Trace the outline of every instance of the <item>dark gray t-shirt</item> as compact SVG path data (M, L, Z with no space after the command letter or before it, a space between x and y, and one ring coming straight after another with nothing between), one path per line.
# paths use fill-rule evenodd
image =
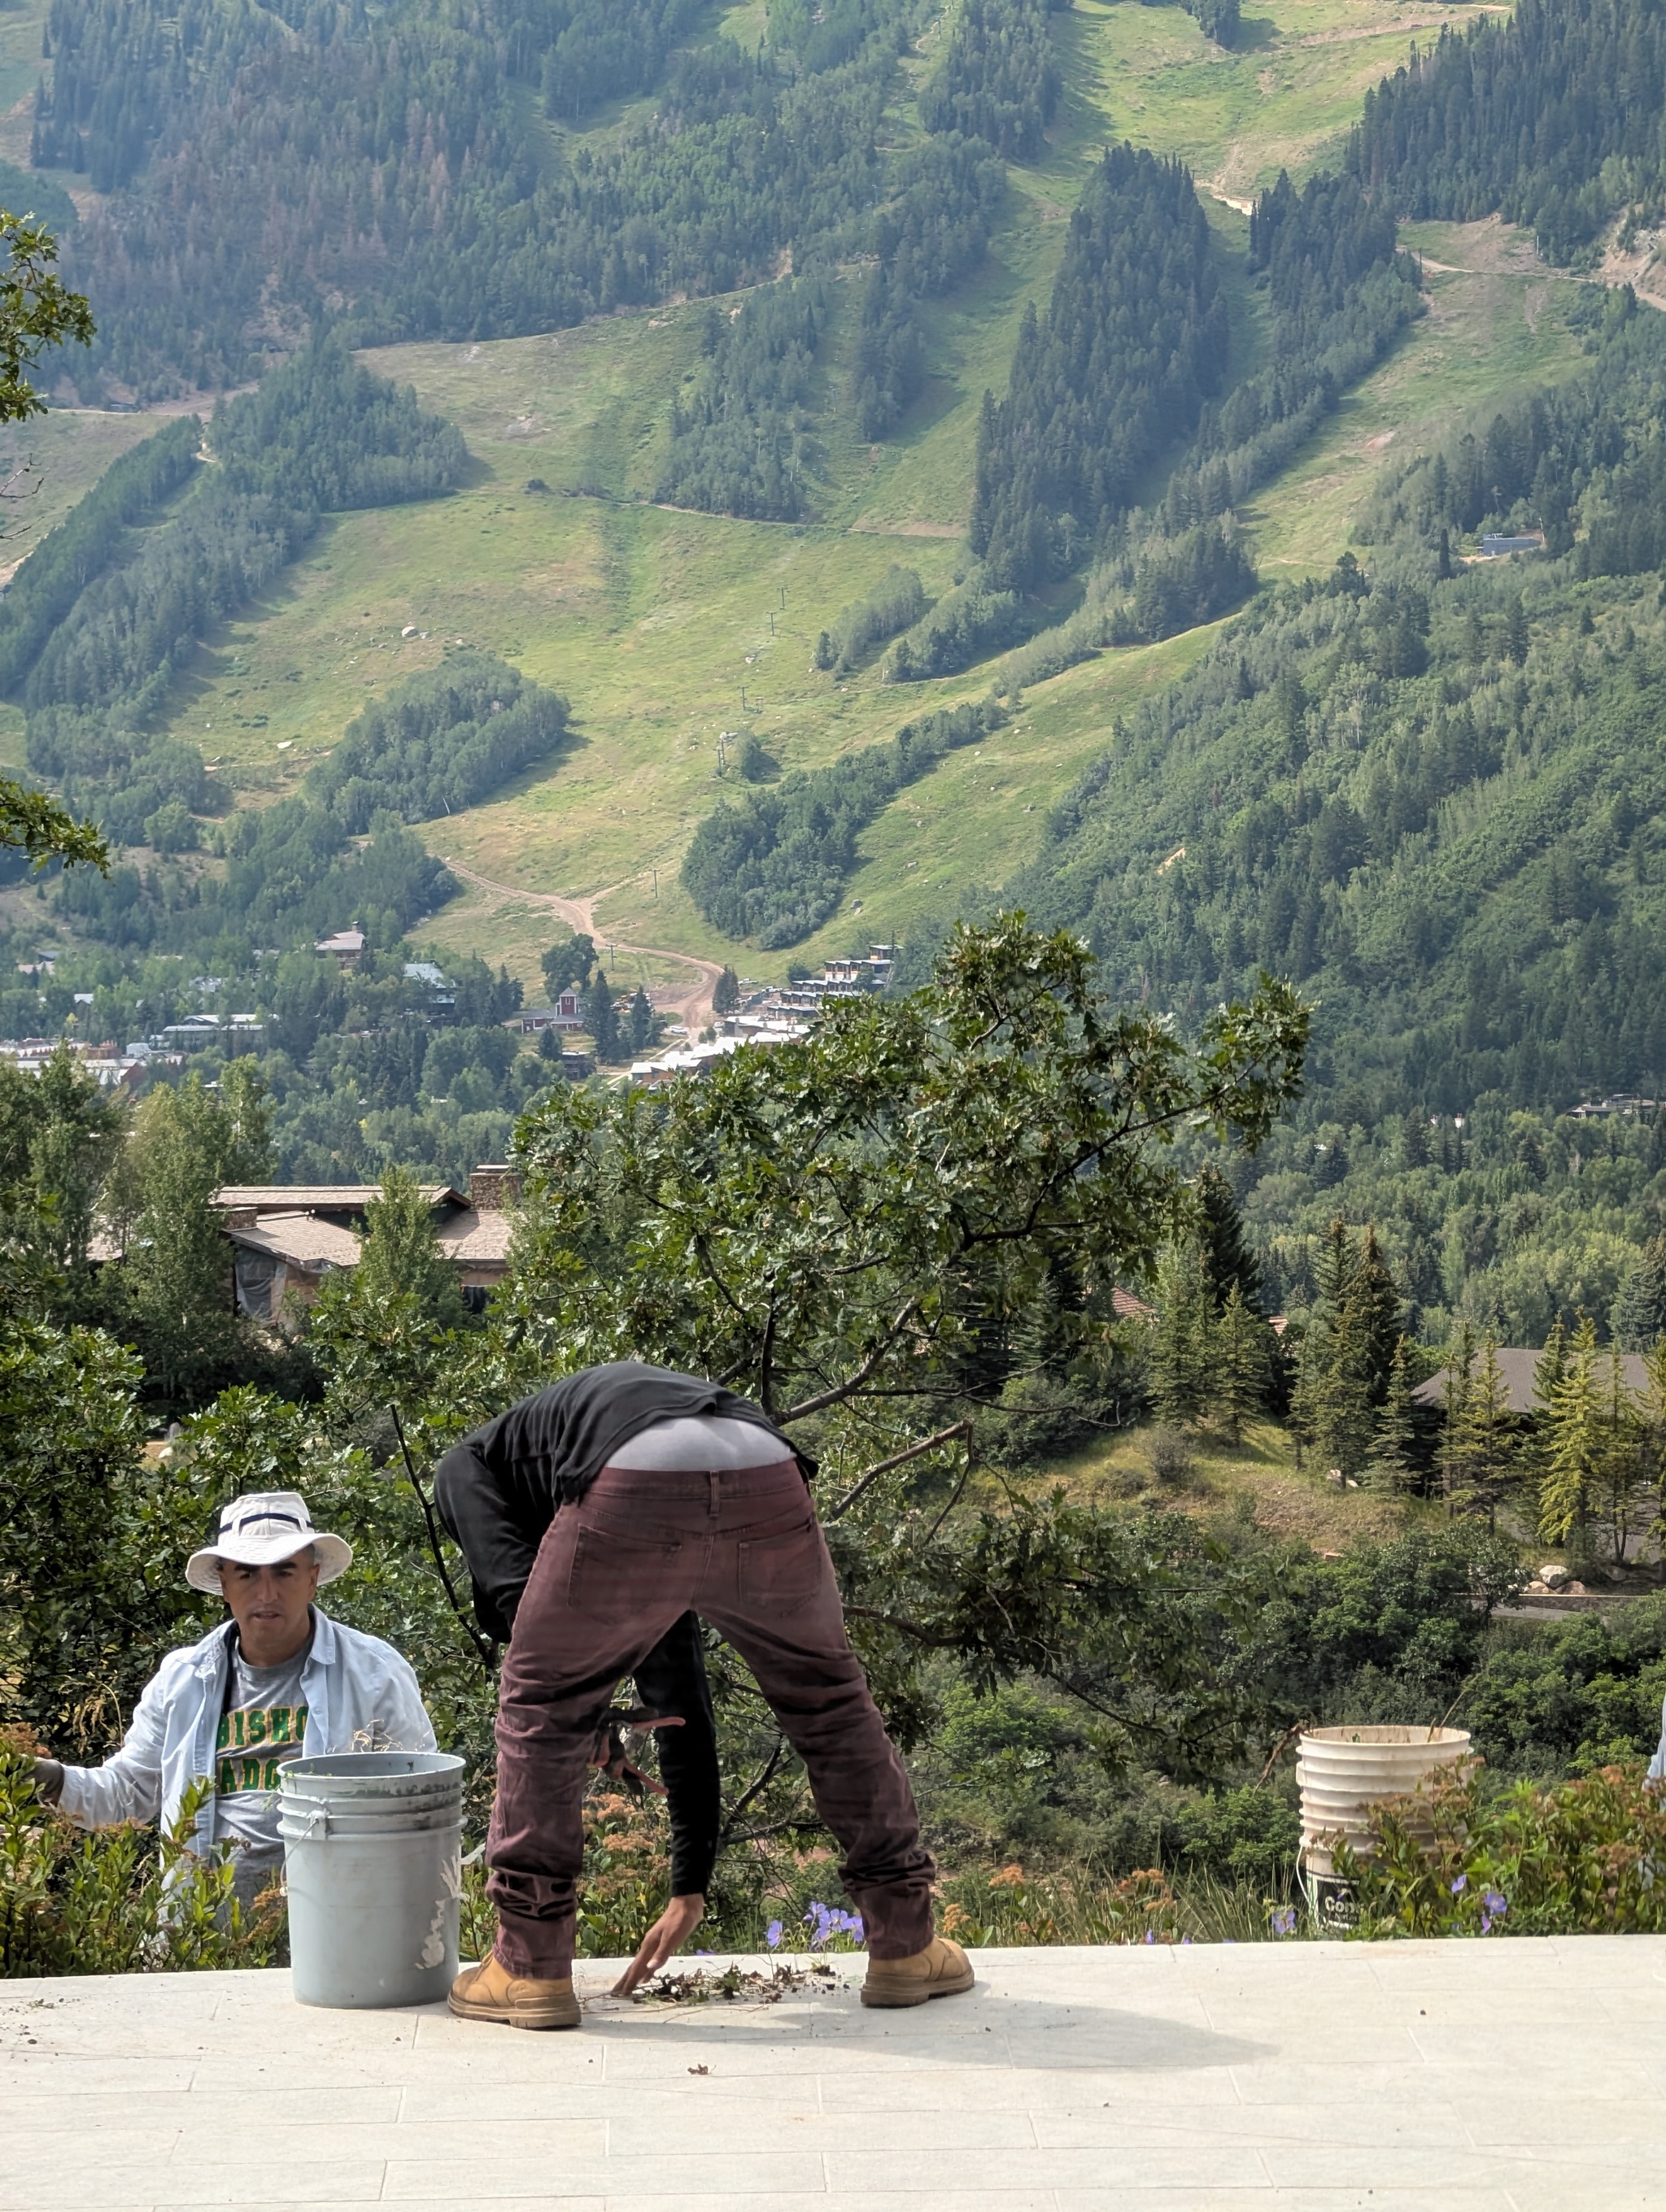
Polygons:
M283 1850L277 1831L279 1772L283 1765L301 1754L307 1717L301 1681L312 1640L289 1660L272 1668L249 1666L236 1638L233 1638L227 1706L222 1715L216 1741L216 1776L220 1839L238 1846L234 1860L237 1893L246 1912L261 1890L270 1887L282 1868Z

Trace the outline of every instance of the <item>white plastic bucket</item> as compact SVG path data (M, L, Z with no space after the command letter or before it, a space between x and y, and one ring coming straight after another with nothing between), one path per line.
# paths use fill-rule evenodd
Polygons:
M1332 1727L1304 1733L1298 1740L1297 1769L1301 1808L1303 1863L1309 1875L1329 1879L1334 1873L1333 1850L1344 1839L1359 1857L1370 1856L1373 1846L1367 1826L1371 1809L1389 1799L1410 1796L1435 1772L1466 1763L1470 1755L1470 1735L1464 1730L1391 1724Z
M459 1970L462 1759L449 1753L352 1753L293 1761L282 1770L278 1826L284 1844L294 1996L301 2003L342 2009L400 2006L441 2001Z

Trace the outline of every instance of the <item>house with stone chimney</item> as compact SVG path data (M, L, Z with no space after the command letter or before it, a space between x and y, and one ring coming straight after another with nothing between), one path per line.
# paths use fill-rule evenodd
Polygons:
M380 1194L377 1184L227 1186L212 1200L230 1246L237 1310L257 1321L273 1322L312 1303L325 1277L334 1270L356 1267L362 1253L367 1206ZM487 1164L473 1170L466 1194L447 1185L423 1186L441 1253L456 1267L466 1304L478 1311L506 1274L520 1179L508 1165Z

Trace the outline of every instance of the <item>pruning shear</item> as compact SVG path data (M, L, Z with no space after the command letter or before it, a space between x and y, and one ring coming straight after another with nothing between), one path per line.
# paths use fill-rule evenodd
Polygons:
M645 1708L636 1706L609 1709L599 1718L590 1763L637 1797L648 1792L663 1796L667 1794L664 1784L642 1771L633 1761L625 1738L625 1731L684 1725L682 1717L653 1716Z

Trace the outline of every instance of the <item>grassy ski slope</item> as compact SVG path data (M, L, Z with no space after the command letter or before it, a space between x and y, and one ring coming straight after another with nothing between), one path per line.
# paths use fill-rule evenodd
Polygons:
M1247 196L1285 166L1308 167L1349 126L1366 87L1458 10L1371 0L1271 0L1231 54L1212 46L1182 10L1080 0L1055 23L1067 90L1046 160L1013 177L989 260L971 283L930 308L933 380L897 437L875 447L857 440L848 401L858 275L840 280L822 368L824 435L817 523L793 527L670 512L650 505L672 395L695 359L702 304L625 314L553 336L481 344L397 346L365 356L459 424L477 459L470 483L449 501L344 517L325 528L280 590L216 639L179 691L172 721L256 802L289 787L362 703L460 639L501 653L573 701L578 744L487 805L423 831L432 846L508 891L469 890L423 932L447 945L508 959L531 980L550 918L513 893L554 893L592 902L601 935L726 959L757 975L901 930L957 884L1000 883L1035 850L1046 808L1096 751L1128 701L1188 665L1208 633L1106 654L1032 691L1011 727L945 762L874 824L839 916L792 956L734 947L696 915L675 880L688 835L719 796L719 736L751 727L787 767L811 767L889 735L910 715L986 691L994 670L908 689L879 686L870 669L840 684L810 666L815 635L898 560L915 566L933 594L958 572L981 393L1001 384L1025 302L1047 298L1073 199L1102 144L1124 134L1191 162L1226 243L1242 245ZM1427 257L1432 311L1247 516L1264 574L1298 574L1330 565L1384 451L1575 358L1564 322L1567 288L1497 225L1420 227L1408 240ZM1239 368L1255 358L1256 301L1241 283L1233 299ZM733 10L729 27L755 37L757 7ZM930 35L909 68L930 67Z

